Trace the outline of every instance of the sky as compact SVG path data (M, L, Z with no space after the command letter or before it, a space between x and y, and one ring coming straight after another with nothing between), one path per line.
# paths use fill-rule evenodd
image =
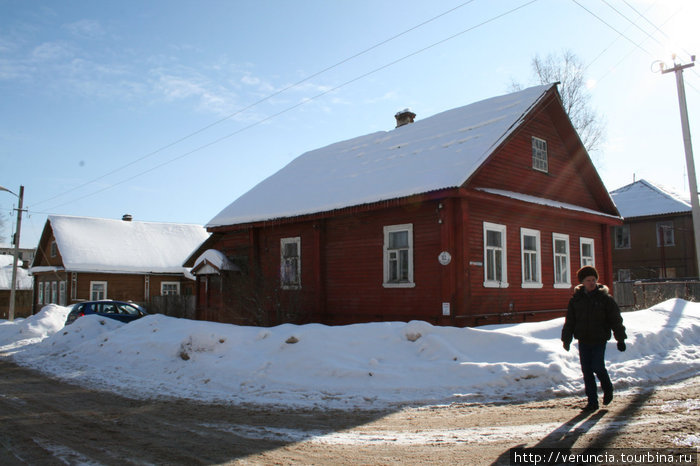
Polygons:
M285 324L271 328L253 327L183 319L153 314L127 324L95 315L83 316L64 328L68 308L50 304L28 319L0 320L0 354L18 364L74 384L109 391L137 399L154 399L163 397L229 404L261 405L267 407L334 409L395 409L405 406L438 405L458 403L520 402L567 397L586 402L576 343L566 352L560 340L563 318L539 322L464 328L434 326L422 321L369 323L339 326ZM647 309L622 313L627 335L625 352L619 352L613 339L606 347L607 366L617 394L632 394L669 385L697 383L700 366L700 304L674 298ZM678 436L679 445L700 446L700 433L689 428ZM700 400L690 399L688 410L700 410Z
M393 130L395 112L408 107L420 118L512 91L512 82L533 86L532 59L571 50L584 65L591 105L605 124L606 140L591 156L609 191L643 178L688 195L687 174L675 75L658 73L658 61L688 63L700 49L700 31L693 22L700 16L700 3L694 0L461 0L436 2L368 0L336 1L157 0L146 2L0 0L0 185L18 194L20 185L25 188L21 247L36 247L47 215L58 214L119 219L127 213L142 221L206 224L238 197L306 151L373 132ZM691 135L700 134L700 66L684 72ZM17 197L0 190L0 243L8 243L15 224Z

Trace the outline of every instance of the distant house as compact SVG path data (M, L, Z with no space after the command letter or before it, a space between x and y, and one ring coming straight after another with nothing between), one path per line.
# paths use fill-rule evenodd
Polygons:
M613 227L613 265L616 280L620 281L659 278L698 277L697 264L696 266L692 215L690 202L671 190L642 179L613 191L610 194L624 219L624 224Z
M35 311L45 304L54 303L65 305L80 301L102 299L129 300L143 304L148 302L152 296L194 293L194 281L182 263L191 251L199 246L209 236L204 228L197 225L131 221L131 216L126 215L122 220L52 215L47 218L30 272L34 277L35 298L34 303Z
M32 315L32 280L25 266L19 261L17 271L17 278L15 290L15 302L14 317L26 317ZM0 319L7 319L9 315L9 305L10 301L13 267L13 255L0 254Z
M583 264L595 264L606 283L612 279L610 226L621 224L618 212L562 106L556 85L545 85L482 101L416 121L413 111L398 112L396 129L372 133L305 153L234 201L207 224L211 237L185 261L197 278L197 311L199 319L246 324L272 325L284 322L342 324L359 322L424 320L435 324L465 326L513 320L536 320L562 314L576 284L575 271Z

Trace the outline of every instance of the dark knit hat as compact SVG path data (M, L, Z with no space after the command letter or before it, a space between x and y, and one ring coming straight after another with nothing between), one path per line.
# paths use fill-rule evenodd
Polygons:
M586 265L588 266L584 266L577 271L577 276L579 280L579 282L583 282L584 279L589 276L594 276L597 280L599 277L597 271L594 266Z

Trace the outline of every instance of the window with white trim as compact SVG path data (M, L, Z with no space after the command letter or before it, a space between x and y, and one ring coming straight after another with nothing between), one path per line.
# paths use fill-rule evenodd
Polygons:
M43 291L44 289L43 282L39 282L38 284L37 291L37 302L39 305L43 304Z
M180 295L180 282L161 282L161 296L174 295Z
M547 143L545 140L532 136L532 165L533 169L547 173L548 171L548 164Z
M554 288L567 288L571 287L569 268L570 261L569 244L569 235L553 233L554 270Z
M301 289L301 241L300 237L294 237L292 238L281 238L280 243L281 254L280 263L280 281L283 289Z
M613 227L614 245L615 249L628 249L631 247L630 232L630 225L621 225Z
M540 231L525 228L521 228L521 252L522 274L522 288L542 288L541 271L541 258L540 235Z
M657 222L656 225L657 247L666 247L675 245L674 230L674 226L672 221L665 221L663 222Z
M504 288L508 287L507 276L507 268L506 229L505 225L496 224L485 222L483 223L484 243L484 287L491 287Z
M55 281L51 282L51 303L57 304L58 302L58 292L57 283L58 282Z
M66 281L62 281L60 282L59 283L59 304L63 306L67 305L66 304Z
M383 246L384 252L384 287L414 287L413 254L413 225L411 224L384 226L384 242Z
M588 265L595 266L595 256L594 239L581 237L580 240L580 266L582 267Z
M93 301L98 300L107 299L107 281L90 281L90 300Z
M45 282L44 285L44 304L50 304L50 282Z

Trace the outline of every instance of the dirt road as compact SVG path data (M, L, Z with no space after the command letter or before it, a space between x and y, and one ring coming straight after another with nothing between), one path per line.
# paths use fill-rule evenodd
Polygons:
M59 382L0 358L0 465L107 465L281 464L508 464L510 449L515 447L612 448L671 448L694 443L700 434L700 377L681 385L619 394L608 409L584 415L577 409L583 401L579 398L564 398L525 403L471 404L430 407L413 407L383 411L333 411L287 410L198 404L186 401L147 401L127 399L110 393L94 391Z

